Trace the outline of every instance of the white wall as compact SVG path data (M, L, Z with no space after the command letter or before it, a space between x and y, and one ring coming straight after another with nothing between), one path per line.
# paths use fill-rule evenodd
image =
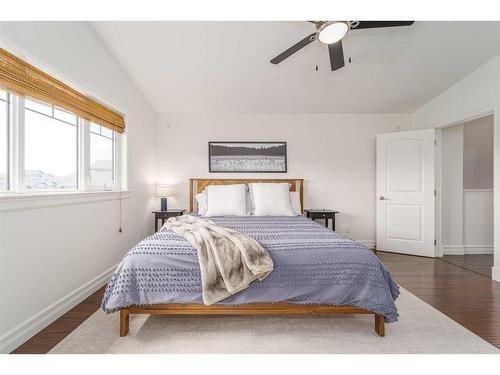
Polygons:
M464 213L463 218L463 234L464 254L493 254L493 248L493 197L494 193L492 189L465 189L463 193L463 209Z
M493 159L494 154L493 147L493 116L486 116L464 123L463 132L463 165L464 171L463 176L463 180L464 189L493 189L493 180L494 176L493 169Z
M156 116L91 28L85 23L49 22L24 23L4 22L0 24L0 40L3 47L7 48L74 85L81 90L113 106L126 115L126 156L128 163L128 188L133 192L130 198L123 201L123 233L118 233L119 221L119 200L109 200L74 204L47 202L56 206L41 208L0 212L0 352L10 351L38 330L104 283L112 270L128 249L153 230L150 210L157 202L153 199L155 179L155 146Z
M441 178L442 200L441 244L444 255L485 254L491 254L493 250L493 191L492 187L493 177L493 169L489 170L488 165L492 166L493 154L491 144L492 140L488 130L488 117L444 128L441 134L441 152L442 174Z
M442 148L441 157L442 168L441 185L442 192L441 231L441 242L444 254L463 253L463 230L464 226L463 219L464 214L463 207L463 125L456 125L444 129L441 135Z
M466 121L483 114L490 113L500 105L500 54L478 68L436 97L421 107L412 114L412 118L413 128L433 127L437 127Z
M499 119L500 107L500 54L499 54L420 108L412 114L412 128L440 127L470 120L486 114L494 113L494 203L494 266L492 270L493 279L500 281L500 204L495 203L500 201L500 123Z
M465 254L491 254L493 250L493 182L494 178L493 167L494 154L493 147L493 116L486 116L464 123L463 128L463 201L464 223L463 238Z
M375 137L377 133L394 131L397 126L408 126L409 115L357 114L238 114L218 115L190 114L168 114L161 117L158 136L158 177L161 182L173 184L174 196L169 203L172 207L187 208L188 198L188 177L228 177L305 178L305 207L315 208L324 207L340 211L336 229L373 246L375 241ZM288 152L288 174L208 174L208 141L286 141Z

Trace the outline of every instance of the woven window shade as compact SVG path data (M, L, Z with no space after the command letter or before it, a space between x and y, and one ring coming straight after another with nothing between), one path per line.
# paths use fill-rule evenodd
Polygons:
M117 132L123 133L125 129L125 125L123 116L117 113L89 98L49 75L11 54L0 47L0 88L19 95L28 97L73 113L82 118L84 118Z

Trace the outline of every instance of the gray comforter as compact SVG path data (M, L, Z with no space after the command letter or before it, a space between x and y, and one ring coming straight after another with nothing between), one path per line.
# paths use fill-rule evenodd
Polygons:
M262 281L253 283L246 289L220 302L224 304L235 304L284 301L302 304L317 304L354 305L384 315L386 323L397 321L398 314L394 301L399 293L399 288L379 259L366 247L303 217L247 217L210 217L216 224L248 234L268 250L274 264L274 271ZM188 240L163 227L160 231L142 241L127 253L108 283L101 307L109 313L128 306L167 303L203 303L200 270L196 251Z
M248 287L253 281L258 280L262 281L273 269L272 259L266 249L251 237L243 233L217 225L210 220L190 215L185 215L178 217L170 217L163 227L188 240L196 250L200 269L203 302L207 305L222 301L231 295L235 294Z

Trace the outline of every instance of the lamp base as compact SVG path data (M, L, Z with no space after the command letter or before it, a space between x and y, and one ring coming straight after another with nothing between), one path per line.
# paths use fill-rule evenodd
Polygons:
M161 200L161 206L160 210L163 211L167 211L167 199L166 197L162 197Z

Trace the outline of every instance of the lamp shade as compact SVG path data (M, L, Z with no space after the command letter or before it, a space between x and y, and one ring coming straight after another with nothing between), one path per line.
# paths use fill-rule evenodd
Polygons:
M157 184L156 189L156 196L161 198L162 197L167 197L171 196L171 190L169 185L163 184Z

